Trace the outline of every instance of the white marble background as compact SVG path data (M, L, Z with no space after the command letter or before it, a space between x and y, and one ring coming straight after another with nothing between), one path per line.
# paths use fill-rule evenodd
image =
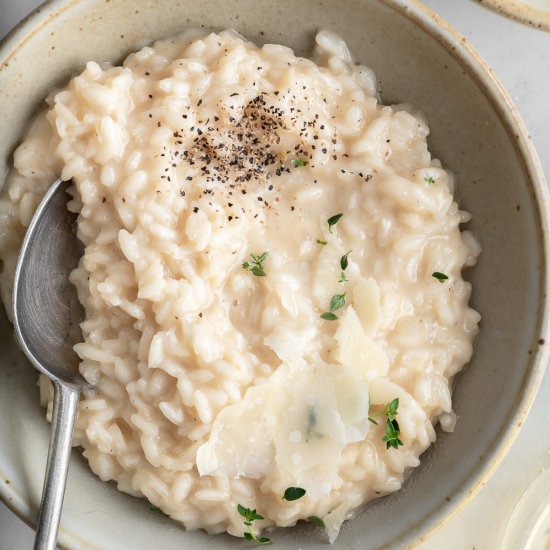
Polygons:
M550 34L510 21L481 6L472 0L423 0L426 4L440 14L471 42L494 70L517 105L533 138L546 173L550 178ZM469 505L420 546L420 550L498 550L505 527L515 504L529 484L543 468L550 465L550 395L550 371L545 378L535 404L515 444L496 473ZM0 502L0 550L22 550L32 548L33 533ZM36 0L0 0L0 37L40 2Z

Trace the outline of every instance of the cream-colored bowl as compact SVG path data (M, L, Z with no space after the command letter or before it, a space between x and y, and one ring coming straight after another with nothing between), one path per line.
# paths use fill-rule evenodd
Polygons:
M545 30L550 32L550 0L479 0L477 1L496 11L506 16L533 27Z
M12 152L29 120L51 88L64 83L90 59L116 62L138 47L191 26L232 27L256 42L280 42L306 55L317 28L330 28L345 37L355 55L376 72L384 102L411 102L427 114L432 131L430 148L456 175L458 202L474 215L470 227L480 240L484 251L477 267L465 275L474 284L473 305L483 316L473 361L457 379L454 401L459 420L454 434L441 434L400 492L365 507L354 520L345 524L335 547L363 549L402 547L420 541L474 495L501 460L523 422L537 390L547 358L549 261L548 256L548 196L540 167L527 134L511 102L490 71L464 40L433 14L412 0L95 0L56 0L46 3L12 33L0 48L0 175L9 167ZM210 537L201 532L188 532L160 514L150 512L147 502L124 495L92 475L76 449L72 459L60 536L61 546L77 549L220 549L244 547L250 543L227 536ZM16 349L9 324L3 315L0 324L0 495L9 506L30 523L34 522L42 485L49 430L38 402L35 372ZM320 529L305 524L270 535L280 549L308 549L326 546Z

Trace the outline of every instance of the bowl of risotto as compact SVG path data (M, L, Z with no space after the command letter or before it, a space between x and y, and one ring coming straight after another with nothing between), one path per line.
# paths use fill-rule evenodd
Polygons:
M36 374L17 349L10 320L13 275L21 240L43 195L58 176L72 183L68 208L78 214L76 229L85 251L71 278L83 308L82 341L75 346L82 374L92 387L81 396L59 541L62 548L236 548L271 543L282 548L382 548L416 544L472 498L504 456L527 415L546 363L548 259L547 190L536 154L514 106L489 69L465 40L420 4L397 0L291 1L129 2L89 0L46 2L8 36L0 47L0 114L6 128L0 139L0 277L2 354L0 373L0 497L30 525L35 521L46 460L53 393L49 382Z

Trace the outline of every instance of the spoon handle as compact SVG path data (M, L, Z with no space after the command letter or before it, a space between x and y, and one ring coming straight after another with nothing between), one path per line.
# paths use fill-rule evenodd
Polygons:
M68 471L74 425L79 398L80 389L54 380L54 393L51 434L43 491L34 546L34 550L55 550L58 530L60 521L66 481Z

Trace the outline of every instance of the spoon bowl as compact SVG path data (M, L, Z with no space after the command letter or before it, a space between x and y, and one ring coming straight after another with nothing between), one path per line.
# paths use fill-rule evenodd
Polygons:
M53 380L82 386L86 383L78 371L78 357L73 349L74 344L82 340L79 324L83 318L83 312L75 288L69 281L69 276L83 252L83 248L74 231L76 216L67 209L67 202L70 197L66 192L71 183L56 180L44 197L29 226L20 252L14 280L13 316L16 333L20 346L28 358L39 371Z
M76 237L75 228L76 216L67 209L69 183L57 179L42 200L29 226L21 248L14 278L13 295L13 320L18 343L30 362L53 382L54 396L52 419L52 431L35 543L35 550L54 550L56 543L66 480L75 418L80 392L89 387L78 371L79 358L72 347L83 339L79 324L83 319L83 310L79 303L75 287L70 282L69 277L83 252L83 247Z

